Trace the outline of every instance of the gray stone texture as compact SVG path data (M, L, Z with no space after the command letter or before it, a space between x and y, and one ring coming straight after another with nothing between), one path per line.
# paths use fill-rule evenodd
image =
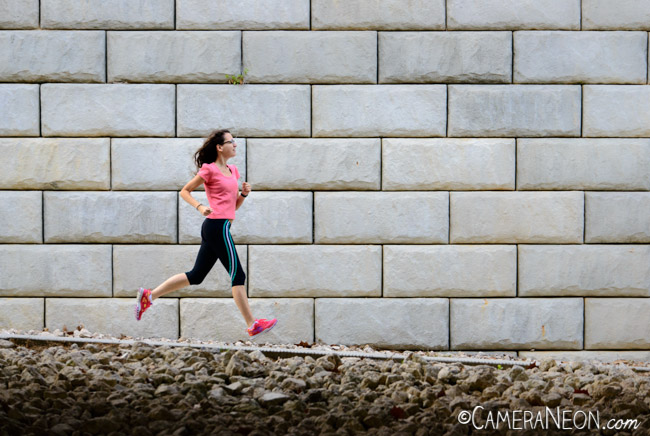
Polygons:
M395 246L385 245L384 249L383 262L383 297L512 297L516 296L517 262L517 248L511 245L493 246L466 245L446 246Z
M353 137L368 136L372 137L383 136L444 136L446 128L446 87L441 85L316 85L312 87L313 115L312 135L318 137Z
M108 31L107 73L109 82L202 83L227 83L226 75L238 74L241 70L241 32L237 31Z
M594 137L641 137L650 136L650 86L637 85L585 85L583 100L583 136Z
M455 139L447 138L431 139L387 138L382 140L382 172L381 177L383 190L513 190L515 185L515 139Z
M585 220L586 224L585 233L585 243L650 243L650 192L586 192L585 197Z
M196 29L244 30L276 30L280 29L309 30L310 0L176 0L176 29Z
M448 349L448 320L449 300L441 298L317 298L315 301L315 327L316 341L328 344L360 345L369 344L376 347L387 348L431 349Z
M650 298L585 298L585 349L641 349L648 350L650 346Z
M546 136L579 136L581 115L581 87L569 85L449 85L448 122L448 136L529 136L533 137Z
M79 139L75 138L0 138L0 154L2 158L0 165L0 189L44 190L110 190L110 146L108 138Z
M275 298L294 297L381 297L382 279L382 258L381 247L373 245L367 246L296 245L292 246L250 245L250 251L249 292L250 297L271 297Z
M445 0L349 0L344 2L337 0L311 0L311 23L314 30L332 29L337 30L348 30L352 29L369 30L437 30L445 28Z
M177 243L177 194L173 192L46 192L44 194L44 239L46 243L73 242L124 243Z
M233 129L234 134L244 136L310 136L310 87L306 85L178 85L177 122L177 136L206 136L217 126Z
M243 68L248 69L247 79L251 82L260 83L377 83L377 32L366 32L306 31L302 32L292 31L256 31L254 32L243 32Z
M41 0L41 28L46 29L148 29L174 29L174 0L113 0L109 2L102 0Z
M650 351L609 351L600 350L596 351L520 351L518 354L520 358L527 359L534 359L540 362L546 359L552 359L564 361L597 361L605 363L621 363L616 361L622 360L635 361L643 361L650 362Z
M44 136L173 136L175 127L175 85L162 84L158 85L140 84L43 84L41 88L42 124Z
M590 29L605 30L650 30L650 4L645 0L582 0L582 29L586 30Z
M450 192L450 243L583 243L584 205L584 192Z
M0 31L0 81L5 82L104 82L105 76L105 33L100 31L51 31L35 30L33 31Z
M0 127L0 136L39 136L40 131L39 126L40 115L39 98L39 85L33 84L0 84Z
M41 243L43 238L42 227L42 193L39 191L0 191L0 243Z
M518 245L518 296L608 296L616 297L627 296L650 297L650 245Z
M181 190L196 174L198 170L194 161L193 155L203 144L205 138L112 138L111 143L111 170L112 190ZM236 156L229 161L228 165L236 165L240 173L239 186L246 180L246 139L237 139ZM202 183L196 190L205 190ZM179 201L186 204L181 197Z
M192 245L168 246L162 245L113 245L113 297L135 297L139 287L153 289L173 275L185 273L192 270L198 254L200 245ZM221 262L217 261L202 283L189 286L165 295L161 298L174 297L230 297L232 293L232 286L228 272ZM247 273L247 247L239 245L235 247L243 269Z
M238 244L279 244L312 243L312 192L252 191L236 213L236 217L231 226L231 232L234 242ZM202 223L206 218L179 197L179 243L197 244L201 242L200 232ZM194 191L193 197L205 205L208 203L204 192Z
M0 330L5 329L14 329L27 331L30 330L42 330L44 326L44 298L0 298L0 312L2 315L0 318Z
M430 83L437 82L460 83L510 83L512 75L512 32L446 32L379 32L379 83Z
M179 333L179 318L178 299L158 299L142 317L140 321L135 320L134 309L135 298L122 299L114 298L46 298L45 313L46 326L50 332L58 329L63 330L64 325L69 332L81 325L91 332L99 332L115 336L125 335L135 337L162 338L178 339Z
M78 297L110 297L112 277L111 262L111 245L29 245L10 244L0 246L0 271L14 271L10 274L0 274L0 296L49 297L73 296Z
M450 325L451 349L516 349L523 348L562 349L583 349L583 298L484 298L482 299L451 299L450 316Z
M39 0L0 0L0 29L34 29L39 27Z
M521 83L630 83L635 84L646 83L647 61L646 57L647 43L647 32L618 32L561 31L516 31L514 35L514 82Z
M340 244L388 244L411 243L416 244L439 243L448 244L449 212L449 197L447 192L316 192L314 208L315 232L315 242L319 244L335 243Z
M517 142L517 190L650 190L650 139L618 138L614 139L588 138L519 138Z
M297 343L301 341L314 342L314 300L307 298L285 298L277 300L273 299L255 298L248 299L254 317L270 319L276 318L278 321L271 331L266 332L260 336L249 337L246 330L247 326L233 299L184 298L180 300L181 335L186 338L190 338L225 342L248 341L258 344Z
M330 139L320 138L298 139L277 139L251 139L248 144L248 165L252 189L323 190L380 190L380 176L381 144L379 139Z
M554 30L559 29L580 30L581 0L447 0L447 30L484 30L525 29L536 30L547 29Z

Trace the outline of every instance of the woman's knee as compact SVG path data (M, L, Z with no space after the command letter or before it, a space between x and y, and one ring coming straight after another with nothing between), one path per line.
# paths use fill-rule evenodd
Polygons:
M202 283L205 278L206 274L202 274L197 272L191 271L185 273L187 277L187 279L190 285L197 285Z

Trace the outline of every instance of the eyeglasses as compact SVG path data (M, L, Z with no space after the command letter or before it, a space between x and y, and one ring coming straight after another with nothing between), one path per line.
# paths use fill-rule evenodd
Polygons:
M224 144L229 144L227 143L234 144L236 143L236 139L234 136L231 141L225 141Z

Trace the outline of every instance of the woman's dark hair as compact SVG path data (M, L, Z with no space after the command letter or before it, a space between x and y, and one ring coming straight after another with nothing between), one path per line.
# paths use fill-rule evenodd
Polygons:
M211 163L216 161L218 156L216 145L224 143L226 133L230 133L230 131L226 129L212 131L206 139L200 149L194 153L194 160L197 167L199 170L204 163Z

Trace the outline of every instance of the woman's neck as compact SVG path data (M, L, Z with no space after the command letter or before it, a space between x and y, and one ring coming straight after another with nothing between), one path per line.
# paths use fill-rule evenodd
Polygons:
M227 161L221 156L219 156L215 162L217 166L224 168L227 166Z

